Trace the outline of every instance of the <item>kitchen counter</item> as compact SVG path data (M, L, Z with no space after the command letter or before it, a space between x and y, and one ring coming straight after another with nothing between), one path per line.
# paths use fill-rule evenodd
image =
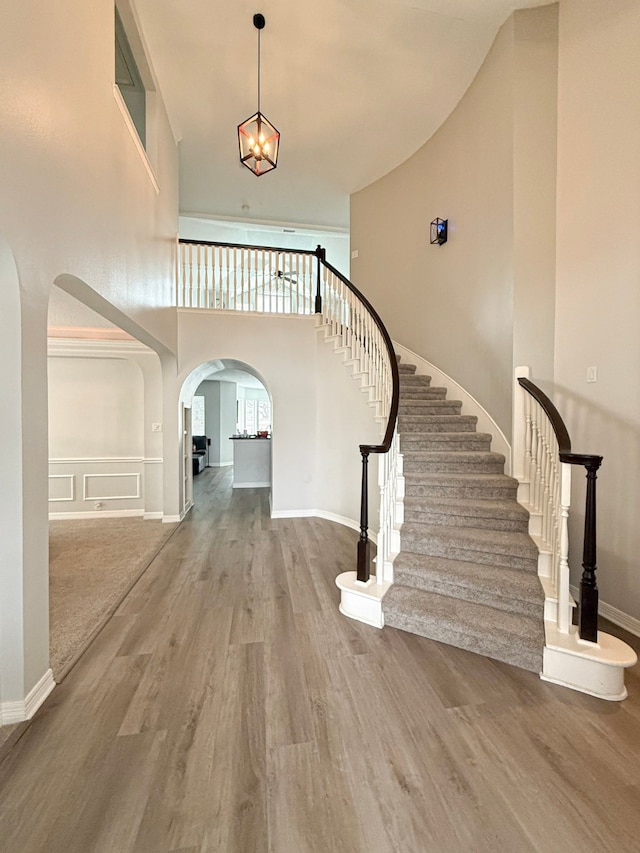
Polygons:
M252 436L234 435L229 437L233 443L234 469L233 488L252 488L269 487L271 483L271 438Z

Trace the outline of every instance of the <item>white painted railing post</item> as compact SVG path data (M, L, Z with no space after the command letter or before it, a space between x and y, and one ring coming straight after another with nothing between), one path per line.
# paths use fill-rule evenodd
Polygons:
M568 559L569 549L569 540L568 523L571 500L571 465L562 462L560 469L560 512L558 570L558 612L557 619L558 629L563 633L568 633L570 629L572 608L570 602L570 572Z

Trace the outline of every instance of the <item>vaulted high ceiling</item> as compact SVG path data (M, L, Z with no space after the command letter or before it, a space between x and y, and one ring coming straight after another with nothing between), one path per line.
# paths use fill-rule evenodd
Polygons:
M449 115L475 76L500 26L523 0L274 0L135 0L143 33L174 127L180 137L180 205L182 212L303 224L348 226L349 195L385 174L417 150ZM277 170L257 178L239 163L236 127L257 109L257 33L252 21L255 12L263 13L267 22L262 34L262 111L281 132L281 151ZM527 6L545 5L549 0L530 0Z

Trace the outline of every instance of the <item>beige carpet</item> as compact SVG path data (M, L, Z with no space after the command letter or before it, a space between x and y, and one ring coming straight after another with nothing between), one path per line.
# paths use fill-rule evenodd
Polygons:
M51 666L56 682L61 680L104 624L176 528L177 524L164 524L160 521L145 521L139 518L54 521L50 522L50 654Z

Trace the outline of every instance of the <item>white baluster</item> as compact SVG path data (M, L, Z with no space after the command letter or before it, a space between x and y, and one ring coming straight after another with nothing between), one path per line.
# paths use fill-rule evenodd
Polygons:
M558 606L558 629L564 633L569 633L571 609L569 605L570 585L568 556L569 550L568 520L571 498L571 468L569 464L561 463L561 504L560 557L557 584Z

